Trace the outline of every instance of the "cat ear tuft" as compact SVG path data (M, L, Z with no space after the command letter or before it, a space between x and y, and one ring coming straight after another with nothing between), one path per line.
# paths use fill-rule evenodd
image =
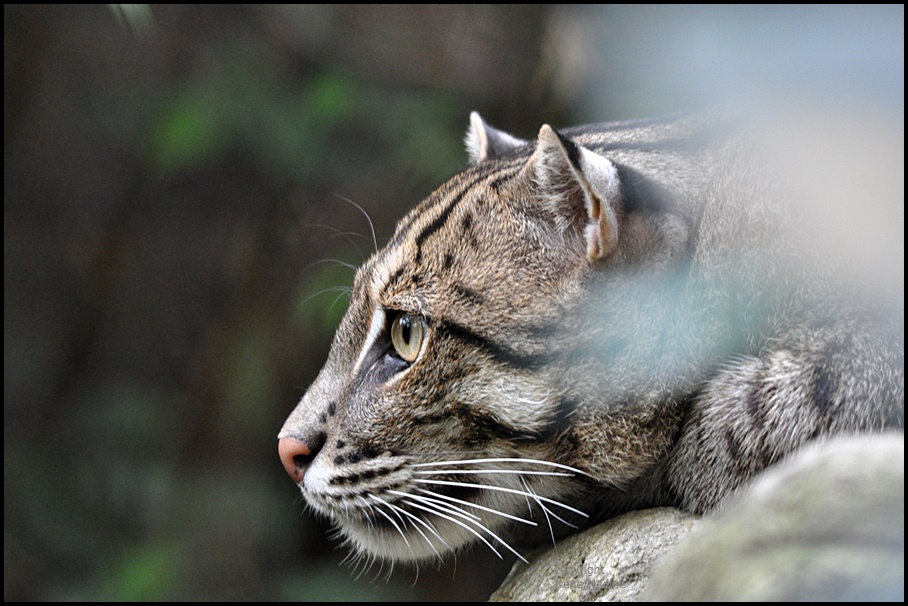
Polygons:
M465 139L467 150L471 164L477 164L486 160L496 158L528 143L527 141L517 138L503 131L498 130L488 125L481 117L477 111L470 114L470 124Z
M609 255L617 245L618 237L621 188L617 169L610 160L564 137L549 125L544 125L540 130L535 153L531 161L535 186L544 203L554 215L557 228L564 230L571 226L582 226L588 260L592 263Z

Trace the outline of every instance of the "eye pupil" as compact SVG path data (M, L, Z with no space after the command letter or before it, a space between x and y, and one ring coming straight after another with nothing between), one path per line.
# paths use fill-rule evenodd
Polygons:
M420 352L424 338L424 332L425 322L421 317L412 315L406 312L399 312L391 326L391 340L396 353L404 360L411 363L416 360Z

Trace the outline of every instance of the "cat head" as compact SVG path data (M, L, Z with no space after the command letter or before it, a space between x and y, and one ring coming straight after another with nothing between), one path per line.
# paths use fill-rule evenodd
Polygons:
M349 308L336 334L327 363L281 430L279 448L283 464L313 509L332 518L349 541L360 551L397 560L416 560L438 556L477 541L499 552L514 551L503 535L507 525L572 526L586 515L571 496L590 481L619 487L653 461L643 446L647 431L666 431L648 414L643 422L629 413L599 431L598 445L611 435L623 446L614 453L585 458L577 433L585 400L602 398L600 385L583 377L598 371L586 358L598 354L585 309L592 275L635 258L654 241L636 213L628 213L618 166L545 124L534 142L527 142L487 126L474 112L466 141L472 165L441 186L402 220L389 244L367 261L357 273ZM633 441L619 439L636 432Z

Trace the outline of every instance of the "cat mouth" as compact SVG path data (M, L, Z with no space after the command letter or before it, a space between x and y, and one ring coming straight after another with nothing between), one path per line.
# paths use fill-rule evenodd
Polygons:
M523 557L509 542L506 532L508 526L521 524L531 526L561 524L576 528L566 517L576 520L587 517L585 513L558 500L543 496L545 484L582 473L577 470L553 470L556 465L537 461L532 469L523 459L521 469L509 468L508 460L487 459L463 462L411 464L406 482L378 487L363 487L354 494L347 493L343 498L330 494L304 493L311 506L334 520L342 537L358 553L400 561L438 560L470 543L479 542L502 559L510 553L523 561ZM477 465L488 467L490 462L497 466L493 469L477 469ZM456 469L454 463L465 463Z
M484 515L478 508L483 507L466 498L477 490L453 487L444 493L458 493L459 497L428 491L387 495L383 497L372 496L373 507L334 516L341 534L359 552L396 561L442 560L444 556L476 540L483 542L501 558L504 552L510 551L521 557L500 535L502 523L493 516ZM393 501L390 496L399 497Z

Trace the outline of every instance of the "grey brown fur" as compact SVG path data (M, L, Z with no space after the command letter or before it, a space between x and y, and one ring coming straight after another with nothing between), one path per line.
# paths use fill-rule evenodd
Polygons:
M368 555L403 561L439 557L468 543L481 542L502 552L512 550L509 536L535 541L633 509L670 504L696 513L709 510L760 471L818 436L904 427L903 296L881 299L843 280L835 258L817 253L808 233L796 222L768 167L726 120L714 116L596 125L556 131L544 125L536 142L526 142L491 128L474 113L467 142L473 165L440 187L401 221L390 243L362 266L326 365L281 430L282 440L307 447L287 457L309 506L333 518L354 548ZM412 364L399 357L389 334L398 311L425 322L425 337Z

